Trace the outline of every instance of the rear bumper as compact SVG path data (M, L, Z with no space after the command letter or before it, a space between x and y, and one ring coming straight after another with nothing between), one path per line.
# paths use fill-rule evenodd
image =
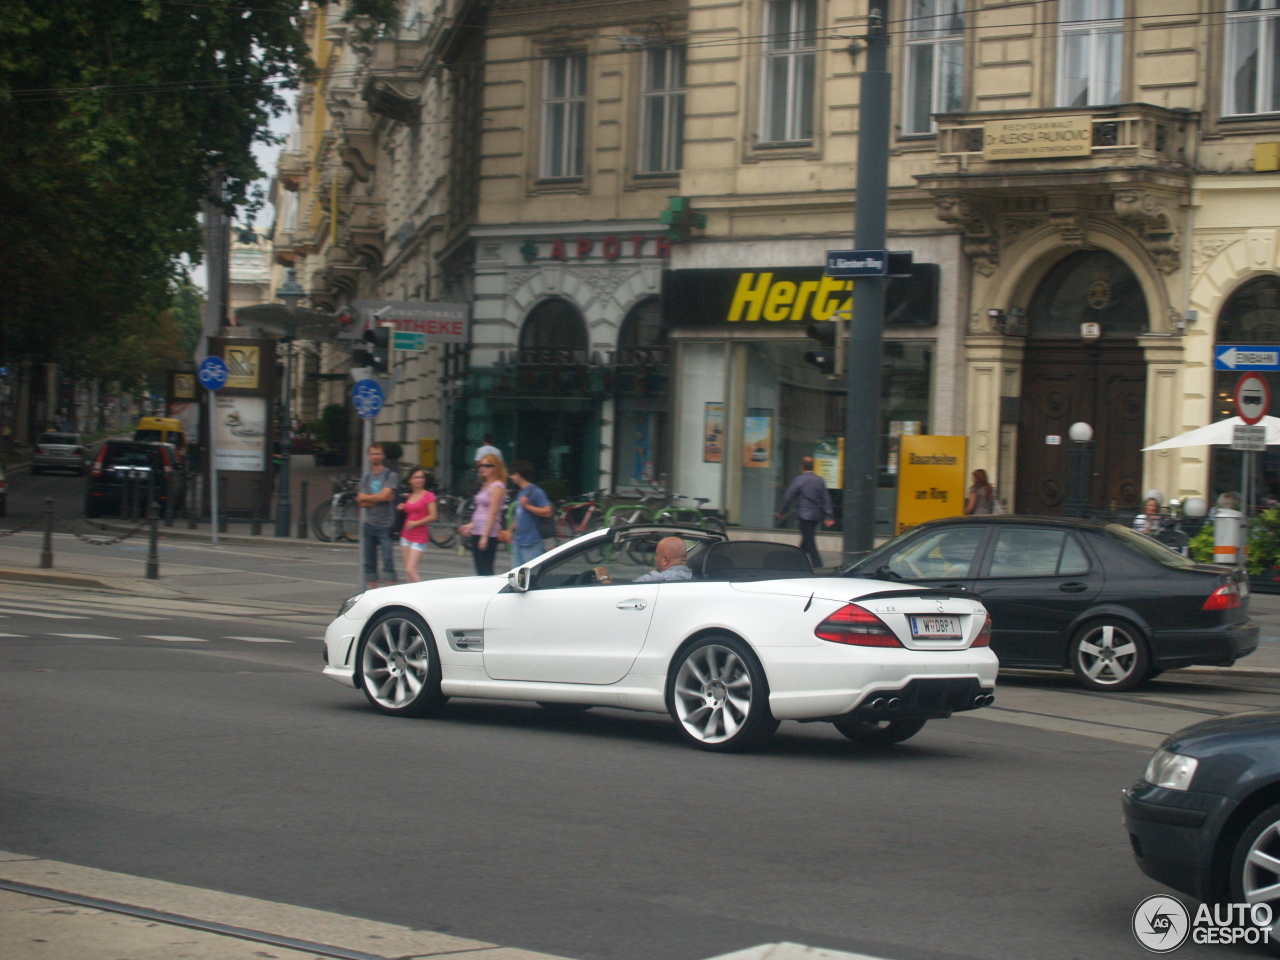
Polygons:
M915 678L895 689L877 689L867 694L847 716L863 720L882 720L900 718L919 718L930 719L945 718L956 712L976 709L989 704L994 697L994 683L985 685L976 677L953 678Z
M1257 649L1260 630L1258 624L1251 619L1240 623L1227 624L1214 628L1190 630L1166 630L1155 633L1151 639L1153 665L1161 669L1167 669L1200 664L1211 665L1229 665Z
M32 466L50 469L60 469L83 470L86 466L86 461L80 457L65 455L54 455L34 454L31 459Z
M1212 867L1215 847L1220 831L1236 806L1235 802L1219 795L1165 790L1140 781L1123 793L1124 822L1136 862L1145 874L1161 883L1201 900L1212 899L1223 892L1216 890Z

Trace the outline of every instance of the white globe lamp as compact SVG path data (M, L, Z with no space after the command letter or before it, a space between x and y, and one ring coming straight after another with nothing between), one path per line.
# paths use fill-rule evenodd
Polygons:
M1068 436L1072 441L1084 443L1093 439L1093 429L1088 423L1082 422L1077 422L1072 424L1068 431Z

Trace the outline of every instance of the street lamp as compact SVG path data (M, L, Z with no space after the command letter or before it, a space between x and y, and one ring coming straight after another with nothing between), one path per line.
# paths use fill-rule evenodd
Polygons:
M1070 516L1084 517L1089 503L1089 498L1093 429L1087 422L1076 422L1069 427L1068 436L1073 443L1067 452L1069 460L1069 471L1067 511Z
M293 355L292 336L283 338L281 342L285 345L285 380L283 398L280 467L278 478L277 505L275 523L275 537L288 537L291 523L290 480L290 467L292 442L291 421L292 361ZM297 280L295 269L288 269L286 281L278 288L276 296L291 311L297 308L300 302L306 295L305 290Z

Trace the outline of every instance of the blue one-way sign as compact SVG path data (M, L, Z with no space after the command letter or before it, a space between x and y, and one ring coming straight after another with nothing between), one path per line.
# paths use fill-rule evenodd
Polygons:
M1215 356L1214 369L1232 371L1280 371L1280 345L1242 345L1218 344L1215 348Z

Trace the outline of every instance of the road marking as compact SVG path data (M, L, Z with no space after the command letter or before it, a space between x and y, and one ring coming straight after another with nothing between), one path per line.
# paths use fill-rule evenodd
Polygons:
M57 633L50 636L77 639L104 640L116 640L119 638L100 635L72 633Z
M55 619L91 619L86 616L82 616L63 614L58 614L33 610L12 609L4 607L0 609L0 613L10 614L18 616L34 616Z
M165 618L127 613L118 613L109 608L98 605L88 604L91 608L89 613L94 616L104 616L134 620L157 620ZM4 600L5 609L12 613L23 614L29 614L34 613L38 616L45 605L32 602L16 600ZM83 605L76 609L84 609Z
M198 638L183 636L159 635L148 635L143 638L150 639L154 639L173 642L208 642L207 638Z
M292 643L293 641L283 639L245 636L229 636L224 639L237 640L256 643Z
M25 638L26 635L21 635L6 633L0 633L0 638Z

